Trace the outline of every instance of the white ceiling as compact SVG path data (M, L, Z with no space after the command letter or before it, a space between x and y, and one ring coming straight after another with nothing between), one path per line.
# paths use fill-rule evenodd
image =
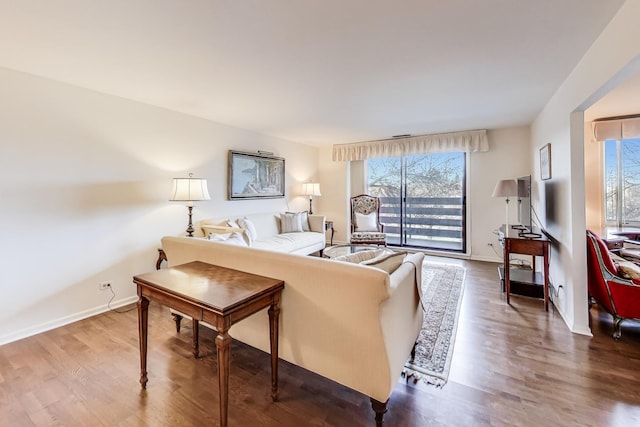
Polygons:
M529 124L617 11L624 0L272 0L112 0L0 1L0 66L10 68L293 141L319 145L385 138L398 134L420 134Z

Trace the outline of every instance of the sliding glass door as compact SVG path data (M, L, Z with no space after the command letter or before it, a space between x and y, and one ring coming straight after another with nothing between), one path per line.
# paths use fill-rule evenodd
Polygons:
M368 193L381 198L381 221L385 226L387 241L391 245L462 252L466 251L465 232L465 214L466 158L465 153L438 153L403 157L372 159L367 160L367 175Z

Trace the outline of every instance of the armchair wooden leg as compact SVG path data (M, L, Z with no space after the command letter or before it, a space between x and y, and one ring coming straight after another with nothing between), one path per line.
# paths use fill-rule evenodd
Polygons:
M413 346L411 352L410 356L410 360L413 362L415 360L415 356L416 352L417 341L416 341Z
M617 316L614 316L614 327L613 338L618 341L621 337L621 322L623 319Z
M376 427L382 427L383 423L383 417L387 410L388 400L383 403L376 400L370 397L371 404L375 414Z

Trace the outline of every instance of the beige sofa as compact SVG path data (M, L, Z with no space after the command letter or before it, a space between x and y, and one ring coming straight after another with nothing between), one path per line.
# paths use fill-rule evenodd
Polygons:
M322 253L326 243L325 230L325 215L308 215L308 222L303 225L303 231L297 232L281 233L280 213L259 213L240 216L239 218L226 219L211 219L200 221L200 227L205 237L213 233L223 234L238 231L248 233L245 229L233 228L228 225L229 220L238 223L242 228L242 218L250 221L255 231L256 235L248 239L248 244L253 248L306 255L318 252Z
M391 274L376 268L322 258L275 252L184 237L164 237L161 242L170 266L197 260L225 267L284 280L285 284L281 305L279 352L281 358L369 396L380 425L389 398L397 382L421 328L423 315L416 286L421 280L422 254L409 254L403 264ZM232 337L264 351L269 352L268 316L266 309L233 326L229 332Z

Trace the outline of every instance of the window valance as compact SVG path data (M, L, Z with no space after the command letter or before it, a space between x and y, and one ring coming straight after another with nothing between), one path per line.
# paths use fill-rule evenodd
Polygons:
M441 152L480 152L489 151L489 145L486 130L469 131L427 135L345 144L334 144L332 157L334 161L348 161L363 160L372 158L396 157Z
M640 117L630 117L632 118L610 119L603 119L592 123L594 138L598 141L604 141L610 139L621 140L619 139L640 138Z

